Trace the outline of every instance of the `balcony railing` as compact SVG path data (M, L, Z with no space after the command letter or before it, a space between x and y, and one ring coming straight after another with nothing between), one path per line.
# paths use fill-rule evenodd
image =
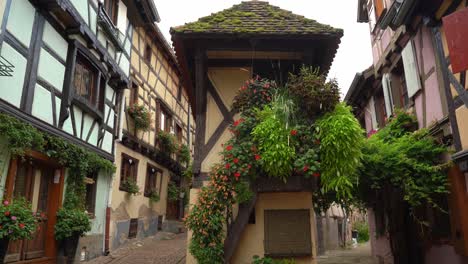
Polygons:
M98 23L101 27L118 52L122 52L124 51L124 47L122 42L120 40L120 36L119 38L120 33L118 28L113 24L112 20L107 13L102 3L99 3L98 12Z
M0 76L11 77L12 75L14 66L6 59L4 57L0 56Z

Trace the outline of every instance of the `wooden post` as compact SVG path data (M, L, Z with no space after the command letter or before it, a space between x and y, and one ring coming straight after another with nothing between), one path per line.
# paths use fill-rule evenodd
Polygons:
M205 141L205 135L206 113L207 106L206 105L207 95L206 78L207 74L206 61L206 55L203 49L197 48L195 56L195 78L196 110L196 129L195 146L193 166L194 180L194 187L198 186L199 177L201 172L202 155Z

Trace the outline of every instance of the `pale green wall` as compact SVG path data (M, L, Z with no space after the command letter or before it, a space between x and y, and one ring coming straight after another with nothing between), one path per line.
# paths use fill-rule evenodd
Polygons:
M3 99L19 108L20 106L25 74L26 69L27 61L24 57L9 45L7 43L3 42L1 49L1 56L13 64L15 67L11 77L4 77L0 78L0 88L1 86L0 98Z
M66 61L67 54L68 48L68 44L66 40L47 22L45 24L43 36L43 41L53 50L65 61Z
M7 24L7 30L13 34L17 39L27 47L29 47L31 38L35 14L35 8L31 5L29 1L21 0L12 0L11 6Z
M105 216L109 194L109 188L111 179L112 181L112 176L104 173L100 173L98 177L97 184L96 199L95 206L95 217L92 221L92 228L89 234L100 234L104 233L105 229Z
M83 133L82 138L85 142L87 137L94 120L90 115L86 114L84 114L83 131ZM93 143L89 142L92 144L95 144Z
M5 185L6 180L8 172L10 160L11 155L6 143L6 139L0 139L0 197L3 197Z
M70 1L74 6L77 10L85 22L88 23L88 0L70 0Z
M51 93L39 84L36 84L35 93L33 100L32 110L32 114L37 117L46 122L53 125L53 113L54 115L52 108Z
M65 70L65 66L58 61L48 52L44 49L41 49L38 70L38 75L49 83L53 85L57 90L62 91L64 80Z
M97 14L91 7L90 10L90 27L94 34L98 33L96 32L97 28Z

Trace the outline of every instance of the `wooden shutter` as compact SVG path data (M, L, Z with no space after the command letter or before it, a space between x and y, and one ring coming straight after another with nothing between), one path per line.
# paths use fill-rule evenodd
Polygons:
M312 255L311 231L310 216L310 210L304 209L297 210L264 210L265 238L264 244L265 250L265 255L273 257L284 257L307 256Z
M376 19L378 20L382 14L384 10L384 4L383 0L374 0L374 4L376 15Z
M369 103L369 109L371 117L372 127L372 129L376 130L378 128L377 117L375 107L375 102L374 97L371 97Z
M391 87L391 82L390 77L388 73L385 73L382 78L382 86L384 95L385 107L387 115L387 116L391 116L393 112L393 102L392 98L393 98Z
M468 49L466 44L468 41L468 29L467 25L468 21L468 8L464 8L447 16L443 18L443 27L447 41L447 45L449 52L450 60L452 67L452 73L458 73L468 70Z
M421 88L421 83L419 75L417 60L415 54L413 43L414 42L410 41L403 50L401 54L402 54L403 65L404 67L404 72L407 86L408 96L410 98L416 94Z

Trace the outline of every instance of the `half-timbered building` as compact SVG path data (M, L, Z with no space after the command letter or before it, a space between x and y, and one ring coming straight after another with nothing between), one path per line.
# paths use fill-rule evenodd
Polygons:
M140 239L149 236L155 235L158 230L178 232L184 227L181 221L184 213L184 199L180 195L186 183L181 174L188 164L179 161L179 150L181 146L192 146L195 125L192 116L188 94L181 81L179 68L172 50L157 26L153 22L134 28L131 44L130 89L125 91L122 106L122 137L116 144L116 160L117 172L112 190L110 237L111 249L115 249L134 238ZM143 107L150 115L150 126L146 131L138 130L128 110L135 106ZM161 136L168 136L175 141L176 150L172 153L168 153L161 144ZM139 190L139 194L131 195L125 187L125 182L130 180L135 182ZM179 193L179 197L171 197L168 193L170 188L176 188ZM158 197L159 201L151 200L152 195Z
M132 51L132 37L136 26L157 21L158 17L153 1L98 0L1 0L0 5L0 111L33 125L45 133L57 136L98 154L113 162L115 150L114 140L119 134L118 106L121 101L122 91L130 85L130 58ZM6 262L37 263L55 263L58 249L54 234L57 208L61 207L65 180L68 174L67 169L43 153L28 151L24 159L16 159L1 144L0 163L0 173L1 185L7 187L0 192L6 196L24 194L33 204L33 209L45 212L48 218L45 228L35 234L33 242L19 242L10 247ZM106 218L112 175L101 173L87 176L86 206L93 228L80 240L77 259L85 260L101 255L105 250Z
M466 144L468 137L466 126L467 108L465 75L468 68L466 41L465 34L468 23L467 16L467 1L427 1L359 0L358 5L358 22L369 23L374 63L369 69L357 74L344 100L354 107L355 113L370 136L387 124L387 118L395 114L395 109L400 108L417 116L418 128L427 128L433 136L445 144L449 145L457 152L450 157L458 164L449 171L450 195L440 197L440 202L448 213L442 213L427 206L425 216L428 220L426 224L430 229L429 234L421 234L413 231L418 229L418 225L411 221L396 217L383 210L380 201L396 200L381 193L369 211L372 253L383 263L468 263L467 230L468 208L466 202Z
M263 1L245 1L233 7L191 23L171 29L174 47L189 91L189 97L193 98L196 120L196 132L193 168L194 175L193 188L190 192L190 203L196 203L199 190L207 180L212 166L220 161L222 146L230 137L229 126L236 116L232 108L233 97L245 81L257 75L282 83L286 81L289 72L296 72L302 64L319 67L323 73L328 72L342 35L342 31L281 9ZM233 209L233 218L228 220L227 235L224 243L225 263L250 263L254 255L262 256L294 258L299 263L315 263L315 217L311 192L314 188L314 182L291 177L286 185L281 181L260 177L257 183L254 198L249 202ZM188 252L187 263L197 263Z

